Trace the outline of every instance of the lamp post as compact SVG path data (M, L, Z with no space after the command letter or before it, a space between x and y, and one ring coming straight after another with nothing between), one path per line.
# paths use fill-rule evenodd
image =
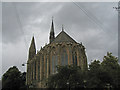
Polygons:
M27 64L25 65L30 64L28 63L23 63L22 66L26 66L24 65Z
M67 82L68 88L70 90L70 86L69 82Z
M83 81L84 85L84 88L86 88L86 80Z
M23 63L22 66L25 67L25 65L30 64L28 63ZM26 70L26 69L25 68L25 70Z

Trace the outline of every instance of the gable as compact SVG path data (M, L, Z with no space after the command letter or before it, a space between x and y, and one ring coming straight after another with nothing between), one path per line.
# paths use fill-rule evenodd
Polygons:
M72 42L76 43L76 41L69 36L66 32L62 31L56 36L56 37L52 43L54 43L59 42L57 43L62 42Z

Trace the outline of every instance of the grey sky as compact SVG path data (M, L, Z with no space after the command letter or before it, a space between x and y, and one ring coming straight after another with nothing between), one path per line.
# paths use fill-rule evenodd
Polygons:
M91 60L97 59L102 60L103 57L108 51L113 53L113 55L118 56L118 17L117 12L112 8L117 5L117 1L116 3L110 2L105 3L105 2L101 3L85 2L86 3L81 2L77 3L77 5L76 6L73 2L69 2L65 3L66 2L58 3L53 2L47 3L49 2L33 3L26 2L17 3L13 3L9 2L11 3L3 3L2 6L2 53L2 65L2 69L4 73L10 66L16 65L20 70L24 71L25 69L26 68L21 66L22 63L27 62L28 50L33 34L34 34L37 48L38 51L42 45L43 46L47 43L49 42L49 34L51 22L51 17L54 16L55 34L56 35L61 31L61 27L63 23L65 31L72 37L72 38L78 42L82 42L83 44L86 48L86 52L89 64ZM82 12L84 11L85 13Z

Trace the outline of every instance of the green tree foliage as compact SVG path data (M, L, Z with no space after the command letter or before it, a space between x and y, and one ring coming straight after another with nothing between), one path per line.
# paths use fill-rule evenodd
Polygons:
M25 73L21 73L16 66L12 66L14 67L9 68L7 72L5 73L4 74L2 78L2 88L3 90L7 88L13 89L17 89L16 90L22 87L25 87Z
M73 66L60 66L57 68L58 72L57 73L49 77L48 82L48 87L51 88L73 88L84 87L84 81L83 83L84 79L83 81L84 78L82 73L83 73L80 68L81 67Z
M113 54L108 52L106 56L105 55L102 62L99 61L101 60L94 60L89 66L88 70L84 71L79 68L81 67L75 66L57 66L57 73L53 74L54 75L49 76L47 83L48 84L48 88L111 88L120 88L120 65L118 63L118 58L112 55ZM21 88L25 88L26 87L25 85L26 77L26 73L21 73L18 69L18 68L14 66L10 68L9 68L7 72L3 75L2 80L2 88L9 88L13 89L16 88L16 90Z
M26 88L26 72L22 72L24 73L21 73L21 88Z
M112 88L116 88L120 87L120 65L118 63L118 58L114 56L113 57L111 52L110 54L108 51L107 56L104 56L103 61L102 60L101 64L99 60L94 60L94 62L92 62L89 66L87 81L87 87L90 88L109 88L107 87Z
M105 72L106 72L109 79L106 79L106 83L110 84L113 88L117 88L120 87L120 65L118 63L118 58L112 55L113 54L108 52L107 55L108 56L104 56L103 61L101 64L102 68L102 70L103 68Z
M101 81L98 76L100 72L100 61L98 60L96 60L90 64L89 67L88 75L87 80L87 87L91 88L95 88L99 87L99 84Z

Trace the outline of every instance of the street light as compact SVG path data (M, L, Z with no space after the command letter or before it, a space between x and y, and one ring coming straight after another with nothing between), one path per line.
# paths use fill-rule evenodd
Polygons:
M70 90L70 85L68 81L67 83L69 90Z
M28 63L23 63L22 66L26 67L24 66L30 63ZM25 70L26 70L26 69L25 68Z
M25 65L30 64L28 63L23 63L22 66L26 66L24 65L27 64Z
M84 80L83 83L84 81L84 88L86 88L86 82L88 81Z

